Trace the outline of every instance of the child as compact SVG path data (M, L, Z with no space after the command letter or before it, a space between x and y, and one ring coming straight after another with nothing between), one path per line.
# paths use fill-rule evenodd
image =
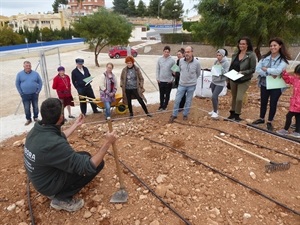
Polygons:
M285 71L283 72L283 76L282 76L286 83L289 84L293 85L293 93L291 98L290 99L290 106L289 111L286 116L285 128L278 131L276 132L281 135L285 135L289 134L288 130L291 124L292 117L295 116L296 122L296 127L294 132L289 135L296 138L300 138L300 64L298 64L295 68L294 72L294 76L289 74Z
M212 77L212 81L210 85L210 87L212 91L212 99L213 111L209 112L209 116L210 114L212 118L217 118L218 116L218 97L221 92L226 84L227 76L226 78L223 74L227 72L228 72L230 64L229 63L227 56L227 50L225 49L218 49L217 52L217 59L214 64L214 65L218 65L222 66L221 73L222 74L213 74Z
M109 117L111 117L111 102L114 102L115 100L115 96L117 89L117 83L116 78L112 71L114 66L113 65L113 64L109 62L106 66L106 72L102 73L104 74L103 80L102 78L102 83L100 87L100 97L105 106L105 113L106 119Z

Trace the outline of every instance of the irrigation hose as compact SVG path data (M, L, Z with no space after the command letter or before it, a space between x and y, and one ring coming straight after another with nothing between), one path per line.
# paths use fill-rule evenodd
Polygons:
M274 149L261 145L257 143L254 143L245 139L238 137L237 135L231 134L225 131L223 131L217 128L207 126L195 125L186 124L176 121L174 122L177 123L181 125L192 126L201 128L205 128L214 130L219 132L222 133L230 135L232 137L236 138L245 142L249 144L252 144L258 146L258 147L266 149L270 151L274 151L276 153L287 156L288 157L295 159L300 161L300 158L296 156L289 154L279 150ZM264 129L260 129L263 130L264 132Z
M254 188L251 187L244 183L240 181L235 178L228 175L208 165L189 155L185 152L177 149L171 146L167 145L163 143L158 142L145 137L145 140L147 140L153 143L169 148L178 153L179 153L192 160L215 172L222 175L231 180L252 191L261 196L276 204L297 215L300 216L300 212L290 208L284 204L276 200Z
M32 208L30 196L31 196L30 193L30 181L28 177L27 178L27 186L26 190L27 188L27 192L28 204L29 210L31 221L31 225L35 225L35 221Z
M134 171L127 166L122 160L118 159L119 163L123 165L138 181L148 190L164 205L168 208L177 216L187 225L191 225L192 224L181 215L171 206L166 202L151 189L138 175L134 173ZM98 148L100 147L96 145L95 146L94 142L90 141L83 137L84 140L89 143L93 146L94 146ZM114 157L112 153L108 152L107 153L107 154L113 157Z

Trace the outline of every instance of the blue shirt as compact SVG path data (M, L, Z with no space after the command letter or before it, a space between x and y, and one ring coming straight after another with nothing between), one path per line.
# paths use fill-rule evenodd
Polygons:
M23 70L17 74L15 85L20 95L27 94L32 94L37 93L37 94L41 91L43 83L41 78L39 74L35 71L30 70L32 71L29 73L27 73Z

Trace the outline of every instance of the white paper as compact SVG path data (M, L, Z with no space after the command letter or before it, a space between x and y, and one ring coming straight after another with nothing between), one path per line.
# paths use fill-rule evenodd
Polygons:
M222 66L220 65L214 65L213 67L212 65L211 74L214 76L218 76L222 74Z
M245 75L241 74L233 69L231 70L223 75L225 75L225 76L234 81L244 76Z

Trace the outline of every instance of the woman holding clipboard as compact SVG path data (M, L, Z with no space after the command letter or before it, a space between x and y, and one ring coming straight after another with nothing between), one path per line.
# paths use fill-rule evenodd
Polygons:
M290 55L287 51L284 42L279 38L275 37L269 41L269 45L270 49L269 52L263 55L256 68L256 72L258 73L258 85L260 88L260 118L251 123L255 125L265 123L265 115L267 110L267 106L270 98L270 107L267 124L267 128L269 131L273 131L273 127L272 122L275 116L277 107L277 103L282 93L283 88L285 87L285 83L281 77L283 70L285 70L288 64L288 59L291 59ZM282 81L282 85L280 85L281 79Z
M243 75L241 78L234 80L230 80L230 85L232 97L230 115L228 119L240 122L241 120L240 116L242 107L243 101L244 96L250 85L251 80L255 71L256 63L256 58L252 45L251 40L247 37L242 37L238 42L238 53L233 54L231 63L229 71L234 70Z

